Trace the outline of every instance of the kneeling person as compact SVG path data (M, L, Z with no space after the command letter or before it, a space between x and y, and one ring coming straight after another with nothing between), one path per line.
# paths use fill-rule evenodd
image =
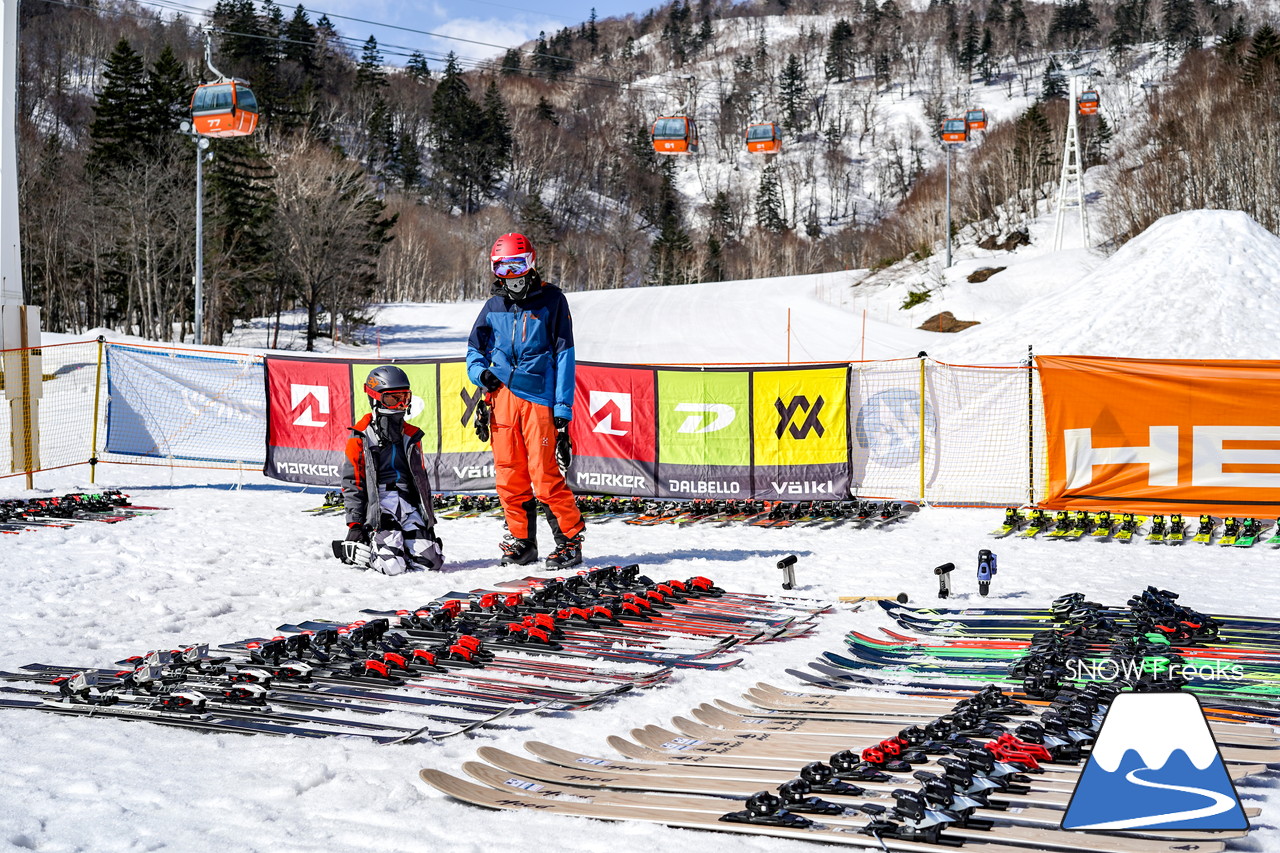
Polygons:
M364 542L372 548L371 568L392 576L414 569L439 570L443 565L442 542L435 534L435 519L431 506L431 488L421 449L422 430L405 422L412 398L408 377L400 368L389 365L375 368L368 376L364 388L372 411L352 426L343 464L343 493L348 529L347 542Z

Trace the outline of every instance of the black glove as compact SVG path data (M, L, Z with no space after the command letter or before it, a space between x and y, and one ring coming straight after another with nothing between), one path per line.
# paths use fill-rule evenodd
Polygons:
M366 542L368 537L365 525L361 524L350 524L348 532L345 541L350 542Z
M555 457L562 476L567 476L568 470L572 460L572 444L568 432L569 419L556 416L553 420L557 433L555 449Z
M498 391L502 386L502 382L489 370L485 368L480 375L480 384L492 393Z
M476 403L474 414L474 427L477 436L481 442L488 443L490 439L490 414L491 410L489 405L483 398Z

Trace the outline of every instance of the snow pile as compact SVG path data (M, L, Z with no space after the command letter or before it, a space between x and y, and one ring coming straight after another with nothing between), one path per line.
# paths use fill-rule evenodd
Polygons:
M1037 353L1154 358L1274 358L1270 344L1280 339L1280 313L1274 309L1280 299L1280 239L1241 211L1195 210L1163 217L1072 286L1051 288L1008 313L958 334L953 342L930 353L952 362L985 363L1023 358L1030 343ZM994 275L992 283L1004 278L1011 270Z

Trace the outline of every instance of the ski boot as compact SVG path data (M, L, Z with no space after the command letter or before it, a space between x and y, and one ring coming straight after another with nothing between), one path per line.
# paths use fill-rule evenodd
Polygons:
M536 562L538 558L536 541L532 539L517 539L508 535L500 544L503 555L501 559L501 565L528 565Z
M582 564L582 556L581 549L583 538L580 532L577 536L570 537L560 543L547 557L545 563L547 568L563 570Z

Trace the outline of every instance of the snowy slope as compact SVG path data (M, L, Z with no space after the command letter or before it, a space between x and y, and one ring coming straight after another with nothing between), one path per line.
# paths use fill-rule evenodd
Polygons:
M489 813L454 804L416 781L420 766L454 769L484 743L518 752L530 738L609 757L605 736L669 719L710 698L733 699L758 680L794 687L784 670L839 646L843 631L888 625L877 614L838 612L811 639L750 648L745 667L727 672L682 674L674 683L583 714L550 716L444 744L378 748L358 743L201 735L145 725L0 711L0 849L115 851L485 851L527 850L531 844L574 853L659 849L676 853L812 850L805 844L538 816ZM1110 258L1083 250L1046 254L1043 239L998 259L1010 267L984 285L965 285L953 274L922 309L984 319L975 329L951 337L914 331L915 315L897 310L910 279L928 268L900 271L886 283L857 274L571 295L581 358L657 361L758 361L784 357L786 309L792 309L794 360L851 358L859 349L863 307L868 314L867 358L957 353L982 362L1019 358L1026 350L1145 356L1266 357L1276 336L1266 310L1280 293L1280 241L1238 214L1199 212L1165 220ZM415 607L447 591L481 587L525 573L494 566L501 522L491 518L442 521L448 571L395 578L350 571L325 555L341 523L299 514L320 496L250 475L239 489L227 485L224 473L102 466L98 485L134 489L139 502L173 507L170 511L124 523L1 535L0 670L36 661L102 666L148 649L269 634L277 624L315 617L355 618L362 608ZM1117 604L1149 583L1180 591L1188 603L1209 611L1276 614L1275 552L1096 543L994 542L983 535L999 521L995 510L926 509L907 523L889 530L632 527L616 523L590 526L585 550L590 564L640 563L652 576L708 575L730 589L778 591L777 557L795 552L803 595L909 593L915 603L936 601L933 565L956 562L957 604L975 603L975 551L992 546L1002 566L987 604L1035 604L1072 589ZM383 355L459 355L478 303L387 307L379 315ZM1280 797L1273 781L1250 780L1239 786L1245 805L1264 809L1253 849L1280 850ZM84 470L38 475L44 494L90 487ZM264 326L244 328L237 343L248 348L263 342ZM20 479L0 480L0 495L20 494ZM988 263L977 253L964 253L957 268ZM1157 295L1170 310L1144 314ZM1224 330L1206 341L1197 338L1204 327Z
M942 271L938 257L873 275L864 270L803 276L569 294L580 360L647 363L786 362L790 319L790 355L791 362L905 358L921 352L952 363L991 364L1022 360L1029 344L1039 353L1169 358L1267 358L1280 338L1280 280L1280 239L1239 211L1192 211L1163 218L1111 256L1083 247L1052 252L1052 213L1046 213L1031 226L1032 244L1011 252L958 248L952 268ZM400 304L378 308L369 343L378 342L386 356L462 356L480 302L438 304ZM920 331L916 327L941 310L981 324L954 335ZM265 320L238 329L233 342L240 347L264 347L270 339ZM911 290L931 289L930 300L907 311L900 307ZM976 269L1007 266L982 284L964 280ZM282 342L300 348L300 317L294 317L294 332L282 335ZM370 357L372 348L341 346L338 353Z

